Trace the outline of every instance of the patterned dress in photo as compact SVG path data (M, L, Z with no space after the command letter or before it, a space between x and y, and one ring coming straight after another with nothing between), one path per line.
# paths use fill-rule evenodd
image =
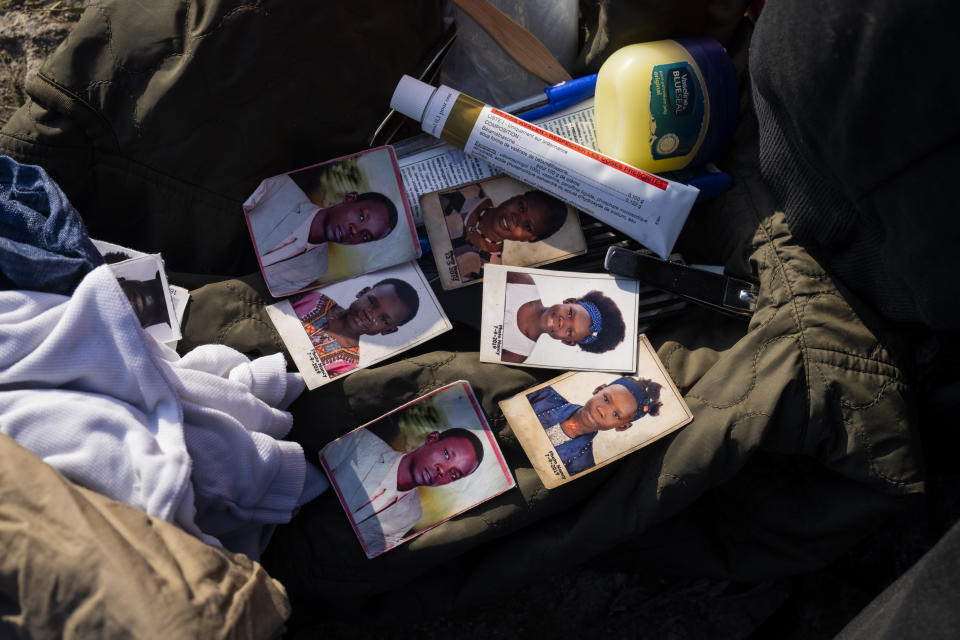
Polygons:
M329 323L329 314L334 309L342 309L335 301L320 293L317 299L316 306L308 313L300 317L303 326L328 376L332 378L357 368L359 363L359 347L353 347L342 345L336 337L327 333L326 328Z

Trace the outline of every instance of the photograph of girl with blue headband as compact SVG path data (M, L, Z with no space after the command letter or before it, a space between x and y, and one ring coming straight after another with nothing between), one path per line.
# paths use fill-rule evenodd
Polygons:
M484 286L483 327L489 335L489 340L482 338L482 351L488 350L486 361L568 369L615 371L634 371L635 365L637 282L627 279L619 279L601 274L584 274L515 268L502 271L494 269L486 275Z
M507 420L544 483L548 488L568 481L631 452L688 423L693 416L667 375L645 336L641 336L639 342L640 369L633 375L587 372L568 373L499 403Z

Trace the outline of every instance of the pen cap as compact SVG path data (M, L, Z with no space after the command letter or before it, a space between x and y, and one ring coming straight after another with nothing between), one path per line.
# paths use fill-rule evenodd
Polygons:
M408 75L403 75L394 92L390 102L390 107L396 111L419 122L421 122L428 103L436 89L431 85Z

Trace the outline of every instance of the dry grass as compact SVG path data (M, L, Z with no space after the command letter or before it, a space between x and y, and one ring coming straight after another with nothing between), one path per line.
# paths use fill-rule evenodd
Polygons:
M27 97L24 88L28 77L38 69L43 61L64 39L72 26L84 12L84 0L0 0L0 127L4 124L25 101Z

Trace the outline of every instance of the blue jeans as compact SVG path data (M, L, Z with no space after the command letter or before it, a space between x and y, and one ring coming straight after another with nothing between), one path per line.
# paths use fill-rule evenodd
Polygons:
M89 238L85 226L79 214L56 183L38 166L21 164L6 156L0 156L0 286L4 289L20 289L70 295L84 276L94 268L105 262Z

